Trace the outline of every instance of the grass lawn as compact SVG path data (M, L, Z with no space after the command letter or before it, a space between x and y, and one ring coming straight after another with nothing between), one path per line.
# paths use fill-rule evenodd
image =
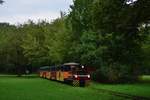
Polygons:
M115 96L105 93L98 93L98 92L87 87L86 88L78 87L74 87L64 84L57 82L47 80L36 77L21 77L19 78L15 76L0 76L0 100L125 100L127 99ZM102 85L98 86L101 87L101 86Z
M97 89L103 89L119 92L129 94L138 96L142 96L150 98L150 83L143 83L129 84L106 84L92 83L90 87L93 87Z
M150 75L142 75L144 76L140 76L139 79L140 82L149 82L150 84Z

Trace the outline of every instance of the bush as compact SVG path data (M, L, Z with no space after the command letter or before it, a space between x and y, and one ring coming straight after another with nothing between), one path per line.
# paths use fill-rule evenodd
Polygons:
M100 67L96 72L92 74L92 79L96 81L102 82L117 83L127 83L136 81L137 77L137 74L134 74L134 71L132 67L129 67L129 65L124 65L117 63L112 63L114 64L111 64L107 65L109 64Z

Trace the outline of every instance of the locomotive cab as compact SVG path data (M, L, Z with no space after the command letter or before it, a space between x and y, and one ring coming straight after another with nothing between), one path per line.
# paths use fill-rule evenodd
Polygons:
M69 65L70 69L71 76L67 78L70 80L71 77L71 79L72 85L75 86L82 86L89 85L90 77L90 76L87 72L84 66L81 65L77 63L68 63L63 65L68 67Z

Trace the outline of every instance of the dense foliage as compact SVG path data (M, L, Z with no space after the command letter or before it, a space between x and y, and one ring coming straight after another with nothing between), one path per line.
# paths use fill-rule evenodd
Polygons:
M149 61L150 53L149 54L150 48L149 44L150 42L150 30L149 26L150 14L150 0L140 0L127 4L125 0L74 0L73 5L70 6L71 10L69 14L55 20L51 24L45 21L41 21L36 24L34 22L30 21L22 25L15 26L5 23L1 23L0 26L0 71L5 72L14 72L19 74L26 69L33 67L33 68L48 65L55 65L60 64L66 62L78 62L90 67L94 67L98 69L94 74L94 79L102 81L117 82L136 80L137 76L140 74L150 74L150 65Z
M0 0L0 4L3 4L5 2L2 0Z
M150 14L148 13L150 10L150 2L145 0L139 0L130 4L128 4L123 0L75 0L73 5L71 6L72 10L69 16L69 19L72 26L71 29L72 29L72 33L76 35L73 36L79 36L79 37L76 43L76 48L80 48L76 50L73 51L77 54L80 54L80 59L79 61L89 65L88 63L89 63L98 67L97 73L95 73L97 78L99 79L103 79L107 80L111 82L131 80L135 80L139 73L142 66L143 58L143 52L142 45L145 39L147 33L148 33L146 28L142 29L143 28L142 24L147 25L148 22L149 24L149 18ZM95 41L89 41L93 39ZM87 37L85 38L82 37Z

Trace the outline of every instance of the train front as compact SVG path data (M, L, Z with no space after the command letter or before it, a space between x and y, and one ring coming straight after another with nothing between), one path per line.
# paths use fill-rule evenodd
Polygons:
M72 84L74 86L88 86L90 82L90 74L88 73L87 72L84 66L77 63L68 63L65 65L69 65L71 70L71 74Z
M75 85L79 86L77 85L82 86L88 86L90 82L90 74L88 74L84 67L85 66L79 66L79 69L78 67L76 71L73 75L73 84L72 82L73 86L77 86Z

